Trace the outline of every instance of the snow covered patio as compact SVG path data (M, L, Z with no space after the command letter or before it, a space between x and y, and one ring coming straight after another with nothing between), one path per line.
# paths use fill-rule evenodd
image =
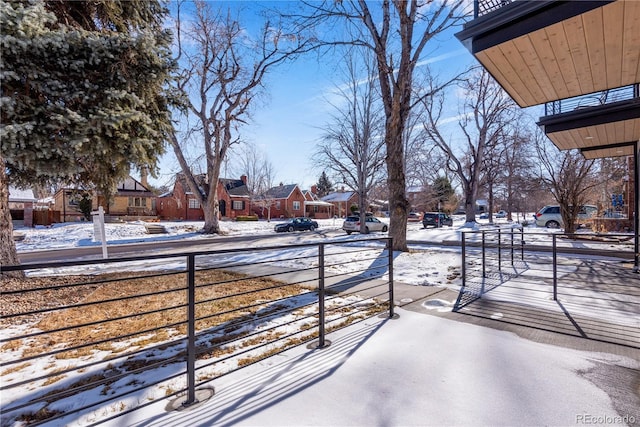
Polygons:
M588 236L589 240L567 239L562 235L553 235L553 246L548 236L523 233L523 240L534 243L529 250L508 244L514 239L507 234L507 245L499 237L488 243L495 233L483 233L483 246L466 247L466 275L454 307L457 312L543 330L611 343L640 348L640 275L634 271L630 245L615 240L611 235L604 239L597 236ZM498 250L498 242L503 246Z
M638 359L602 352L587 352L530 341L507 332L400 309L398 319L373 318L330 335L332 344L324 349L296 348L215 381L215 395L202 405L189 410L168 412L159 404L116 421L113 425L154 426L223 426L233 425L256 426L308 425L393 426L454 425L463 426L494 425L581 425L591 419L605 420L604 424L637 424L638 416L631 375L618 379L616 400L607 394L607 385L595 378L595 374L625 371L637 373L640 366Z

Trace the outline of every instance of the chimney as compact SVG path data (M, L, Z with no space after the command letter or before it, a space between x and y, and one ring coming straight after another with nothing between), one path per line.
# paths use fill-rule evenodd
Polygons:
M141 176L141 184L146 188L148 188L148 168L147 166L143 166L140 170Z
M316 194L318 193L317 188L317 186L316 185L312 185L311 188L311 193L315 195Z
M242 182L246 185L247 183L247 177L246 175L242 175L240 178Z

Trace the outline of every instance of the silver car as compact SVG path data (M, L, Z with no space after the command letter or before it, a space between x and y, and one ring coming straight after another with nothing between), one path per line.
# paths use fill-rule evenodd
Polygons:
M365 233L376 232L376 231L387 232L388 228L387 224L383 223L375 217L371 216L366 216L365 225ZM359 216L350 216L345 219L342 228L348 234L355 232L360 232L360 225L361 225Z

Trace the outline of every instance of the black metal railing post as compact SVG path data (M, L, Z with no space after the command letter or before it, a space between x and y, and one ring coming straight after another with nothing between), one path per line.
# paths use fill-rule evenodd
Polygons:
M389 267L388 265L389 287L389 319L394 317L394 292L393 269L393 243L392 245L393 239L389 238L387 243L388 257L388 261Z
M187 256L187 345L187 400L183 402L182 406L188 406L196 403L195 388L195 361L196 357L195 334L195 255L191 254Z
M552 265L553 271L553 300L557 302L557 240L555 232L552 236L552 247L553 267Z
M502 257L501 246L502 248L501 241L501 230L502 229L498 228L498 271L501 272L501 265Z
M482 234L482 275L483 279L486 278L486 260L485 241L485 232L483 229Z
M319 323L318 340L319 338L318 348L322 348L325 347L325 283L325 244L321 243L319 246L319 264L318 271L319 276L318 278L319 282L318 297Z
M524 233L524 227L521 227L520 229L521 237L520 241L521 257L521 261L524 261L524 248L525 244Z
M510 251L511 265L513 268L514 264L514 230L512 226L510 236Z
M461 237L461 241L462 263L462 288L464 289L466 285L466 232L462 230Z

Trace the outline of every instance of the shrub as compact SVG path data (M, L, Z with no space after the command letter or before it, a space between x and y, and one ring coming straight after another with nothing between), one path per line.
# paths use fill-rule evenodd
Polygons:
M256 215L241 215L243 216L238 216L236 217L236 221L258 221L258 216Z

